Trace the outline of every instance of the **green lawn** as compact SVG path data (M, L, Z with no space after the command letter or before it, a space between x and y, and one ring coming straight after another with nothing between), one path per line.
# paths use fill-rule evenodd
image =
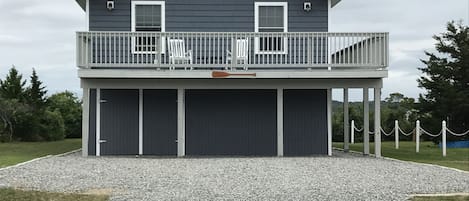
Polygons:
M67 139L62 141L46 142L20 142L4 143L0 143L0 168L13 165L19 163L27 161L32 159L49 155L54 155L63 153L78 149L81 147L81 139Z
M0 200L5 201L71 201L69 200L78 201L105 201L109 200L109 195L90 195L80 194L58 193L45 192L35 191L30 191L14 189L8 188L0 189Z
M382 154L383 156L397 159L401 160L410 161L433 164L445 166L459 169L469 171L469 148L447 149L447 156L443 158L441 149L436 145L431 142L421 142L420 148L420 152L418 153L415 152L415 142L404 141L406 142L400 142L399 150L396 150L394 142L382 142ZM357 143L350 146L351 150L362 152L363 148L363 143ZM339 148L343 148L343 143L333 143L333 146ZM374 154L374 143L370 143L370 152Z

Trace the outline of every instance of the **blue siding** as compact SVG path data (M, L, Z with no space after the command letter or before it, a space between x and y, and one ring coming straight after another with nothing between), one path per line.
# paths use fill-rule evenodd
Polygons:
M254 0L166 0L166 32L172 32L254 32ZM326 32L328 29L328 15L327 0L311 0L313 9L309 12L303 12L303 1L299 0L286 0L282 1L276 0L269 0L268 2L288 2L289 12L289 32ZM94 0L90 2L90 31L131 31L131 0L117 0L113 11L108 11L105 4L106 0Z

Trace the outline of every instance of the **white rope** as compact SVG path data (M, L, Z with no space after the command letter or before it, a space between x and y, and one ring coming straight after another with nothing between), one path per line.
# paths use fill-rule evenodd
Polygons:
M445 129L449 132L447 133L449 133L455 136L463 136L469 133L469 130L463 133L458 134L452 131L448 128Z
M405 136L409 136L413 134L415 132L415 128L409 133L405 133L400 127L398 128L401 133Z
M359 129L355 127L354 126L355 131L360 132L364 131L363 130L363 128Z
M373 131L369 131L369 134L374 135L376 133Z
M395 128L394 128L388 133L385 132L383 128L380 128L382 133L386 136L390 136L395 132Z
M439 132L441 133L435 134L431 134L431 133L427 131L422 128L419 129L423 132L421 133L428 135L432 137L437 137L442 134L442 131Z

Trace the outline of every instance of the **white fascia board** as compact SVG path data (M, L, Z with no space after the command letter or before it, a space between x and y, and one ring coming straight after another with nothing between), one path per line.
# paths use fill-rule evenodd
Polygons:
M270 79L274 78L286 79L284 78L293 79L300 79L309 78L313 79L343 78L384 78L388 77L388 70L360 70L322 70L300 71L270 71L266 70L262 71L249 71L249 73L256 73L256 77L238 76L232 76L225 78L216 78L219 79L244 79L248 78L263 79ZM188 78L201 79L212 78L212 71L170 71L144 70L140 69L136 70L128 69L78 69L78 75L81 78L136 78L149 79L156 78L169 79L167 78L176 79L183 79Z

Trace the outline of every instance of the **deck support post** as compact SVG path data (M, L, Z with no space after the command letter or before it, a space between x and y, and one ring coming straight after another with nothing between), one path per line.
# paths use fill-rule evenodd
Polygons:
M331 156L332 156L332 88L328 88L330 89L327 89L327 116L328 138L328 155Z
M363 88L363 141L364 147L363 154L365 155L369 155L370 153L369 130L369 88Z
M343 106L344 112L343 110L344 118L344 126L343 130L344 134L344 147L343 147L345 152L349 152L349 143L350 139L349 132L349 107L348 88L344 88L343 91L343 97L344 99Z
M284 145L283 138L284 140L283 125L284 121L283 120L283 89L277 89L277 156L281 157L284 156Z
M88 153L89 133L89 100L90 102L89 95L90 89L88 88L83 88L82 107L82 118L83 116L82 123L82 156L86 157L87 155L88 157Z
M374 127L375 151L375 157L381 157L381 126L380 128L381 114L380 106L381 100L381 88L374 88L374 104L375 108L374 117Z
M139 140L139 151L138 155L143 155L143 109L144 111L143 104L144 104L143 97L143 89L139 89Z
M178 119L177 125L178 129L177 134L177 153L178 157L184 157L185 155L185 100L184 102L185 90L183 89L178 89L177 94L177 109L178 115L177 119Z

